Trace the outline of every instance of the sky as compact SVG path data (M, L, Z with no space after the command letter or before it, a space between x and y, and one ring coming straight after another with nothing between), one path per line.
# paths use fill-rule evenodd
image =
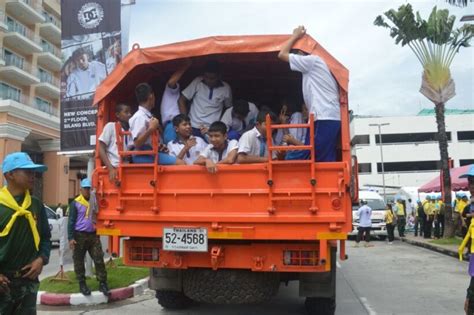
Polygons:
M407 1L364 0L300 1L243 0L239 1L222 0L218 1L184 0L165 1L155 0L136 0L136 4L131 7L129 45L137 43L143 48L215 35L288 34L298 25L304 25L308 33L345 66L350 71L349 106L357 115L403 116L416 114L423 108L432 108L433 104L420 93L422 70L421 64L409 48L396 45L389 35L390 30L372 25L375 17L392 8L397 8ZM474 109L474 47L461 49L451 66L451 74L456 86L456 96L446 104L447 108ZM460 17L474 13L474 2L469 2L468 7L462 8L448 5L445 1L438 0L424 1L409 1L415 10L427 19L433 7L446 8L457 17L457 26L461 26Z

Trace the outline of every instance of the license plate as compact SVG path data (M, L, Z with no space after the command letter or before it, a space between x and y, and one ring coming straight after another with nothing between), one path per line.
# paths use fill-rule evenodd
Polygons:
M207 229L203 228L164 228L163 235L163 250L174 251L199 252L208 252L208 240Z

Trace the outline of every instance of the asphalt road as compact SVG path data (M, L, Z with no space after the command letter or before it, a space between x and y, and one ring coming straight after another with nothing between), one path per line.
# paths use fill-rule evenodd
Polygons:
M338 263L337 278L337 314L363 315L391 314L442 315L463 314L463 304L468 283L467 264L450 257L404 243L389 245L384 242L374 242L375 247L367 248L352 248L353 242L349 242L348 247L349 260ZM198 305L184 311L165 311L158 305L151 290L144 295L108 305L84 307L62 307L58 308L39 306L39 315L100 314L134 314L213 315L301 315L305 314L304 299L298 297L298 283L290 283L289 287L282 286L277 297L264 304L248 306L230 306Z

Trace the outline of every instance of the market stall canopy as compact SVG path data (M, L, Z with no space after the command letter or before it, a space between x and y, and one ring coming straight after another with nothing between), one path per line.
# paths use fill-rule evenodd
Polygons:
M467 178L460 178L458 177L468 172L469 168L473 165L466 165L464 166L450 169L450 173L452 185L452 190L455 191L464 190L468 190L468 182ZM440 177L439 175L422 186L417 190L420 192L427 192L425 193L434 192L441 192L440 183Z
M93 104L97 104L111 93L118 97L126 91L140 83L154 80L157 75L165 73L177 65L174 61L189 58L211 56L208 58L215 58L229 67L238 67L237 69L246 69L241 67L249 64L258 66L253 70L266 74L272 80L277 80L282 70L289 71L289 65L278 59L277 53L289 38L289 35L254 35L252 36L215 36L142 49L135 45L132 50L117 66L114 70L97 88ZM346 92L348 91L349 72L345 67L325 50L318 42L307 34L293 47L310 54L319 56L325 61L340 87ZM264 63L262 61L261 54L265 54ZM248 75L242 70L242 77ZM225 66L222 71L225 77ZM258 64L254 63L258 59Z

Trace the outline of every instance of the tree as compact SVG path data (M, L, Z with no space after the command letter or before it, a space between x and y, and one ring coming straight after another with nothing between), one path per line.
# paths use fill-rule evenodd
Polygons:
M441 161L442 179L443 187L445 192L443 201L446 207L445 224L445 237L454 237L454 224L452 218L451 193L451 185L447 136L445 122L445 103L455 95L455 86L450 74L450 65L461 47L469 47L470 41L474 35L474 25L464 24L461 28L453 29L455 16L449 14L449 10L438 10L434 7L428 19L422 19L419 13L414 14L410 3L399 7L398 11L393 9L384 13L385 18L391 21L391 26L387 23L383 16L379 16L374 20L374 25L390 29L390 36L395 39L395 44L407 45L413 52L422 65L423 69L422 80L420 91L427 98L434 103L438 130L438 139Z
M457 6L463 7L467 6L468 2L468 0L446 0L449 4ZM469 0L472 2L474 1L474 0Z

